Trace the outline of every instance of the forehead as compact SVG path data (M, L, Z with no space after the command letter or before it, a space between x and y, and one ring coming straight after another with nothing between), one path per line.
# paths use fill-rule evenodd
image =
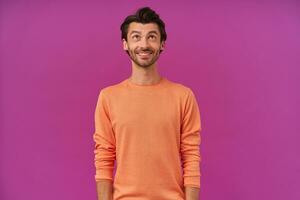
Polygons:
M149 23L145 24L134 22L133 22L129 24L128 30L128 34L129 34L133 31L136 31L146 34L151 31L157 31L155 32L159 33L159 28L157 24L155 23Z

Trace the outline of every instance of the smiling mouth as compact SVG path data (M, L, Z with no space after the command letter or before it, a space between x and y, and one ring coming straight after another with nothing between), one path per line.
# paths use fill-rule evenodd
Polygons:
M140 52L136 54L143 58L147 58L151 56L150 55L153 53L149 52Z

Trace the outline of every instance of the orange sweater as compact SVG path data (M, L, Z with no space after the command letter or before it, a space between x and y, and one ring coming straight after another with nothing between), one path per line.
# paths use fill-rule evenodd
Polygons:
M199 110L196 98L190 88L181 84L173 82L163 77L158 84L146 85L138 85L126 79L121 82L102 89L99 94L95 114L95 130L93 137L95 144L95 165L96 169L95 180L105 179L109 179L113 181L113 200L184 200L184 186L190 186L200 188L200 163L201 159L200 155L199 146L201 141L200 134L201 127ZM116 159L116 168L115 175L113 178L113 172Z

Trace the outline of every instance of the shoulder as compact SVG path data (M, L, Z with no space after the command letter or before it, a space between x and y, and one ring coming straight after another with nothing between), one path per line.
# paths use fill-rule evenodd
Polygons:
M186 98L190 95L193 95L193 91L192 88L182 83L173 81L172 80L168 80L171 89L175 91L175 92L181 96Z
M119 92L122 88L122 85L124 81L120 81L120 82L115 83L101 88L99 92L99 95L104 96L114 96L119 93Z

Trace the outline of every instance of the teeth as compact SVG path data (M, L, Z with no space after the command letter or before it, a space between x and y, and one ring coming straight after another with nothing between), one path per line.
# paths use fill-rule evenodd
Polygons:
M151 53L149 53L138 53L141 55L147 55Z

